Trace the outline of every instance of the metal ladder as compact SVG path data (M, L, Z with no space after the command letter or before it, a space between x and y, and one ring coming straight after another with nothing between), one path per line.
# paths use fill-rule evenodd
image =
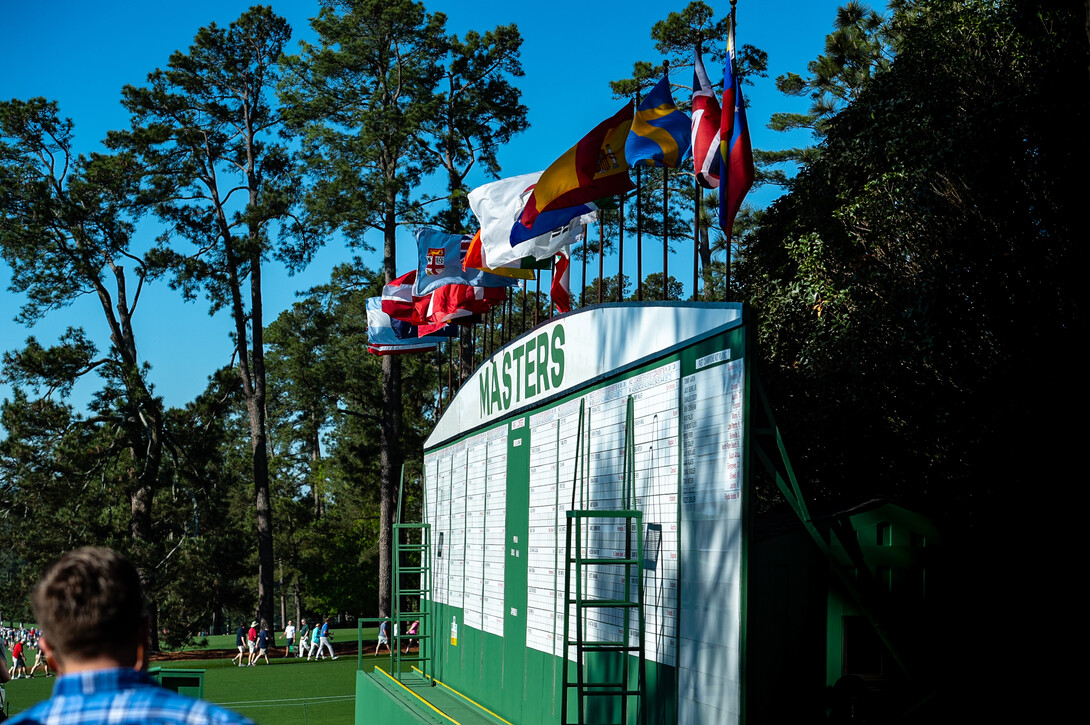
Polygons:
M634 506L634 464L633 399L629 396L626 413L622 509L608 510L586 509L583 481L586 477L585 455L589 456L589 443L584 452L584 407L581 403L576 452L576 477L579 481L579 508L575 507L575 486L573 492L572 509L567 512L565 586L564 638L561 716L562 725L582 725L587 722L587 706L595 700L596 719L606 711L619 718L618 725L628 725L634 699L636 723L646 723L645 682L643 574L643 515ZM583 588L587 567L598 567L597 575L601 576L603 568L613 569L623 582L621 597L594 598ZM597 519L609 527L624 531L624 550L616 549L609 555L589 555L589 541ZM620 639L588 639L587 622L590 612L619 613L623 621ZM605 670L607 679L590 679L595 674L588 666L587 654ZM571 690L575 691L576 706L575 721L569 719L568 698ZM575 647L575 680L570 682L568 652ZM633 663L637 669L635 686L631 684ZM575 620L575 634L571 634L572 612ZM612 707L602 702L613 700ZM580 462L584 469L580 479Z
M392 621L397 627L398 635L394 636L392 625L389 635L391 645L391 672L396 678L401 679L403 662L415 664L424 673L429 672L431 628L431 591L432 583L431 560L431 528L429 523L400 523L400 517L404 478L403 465L398 504L398 521L393 528L394 541L393 562L393 614ZM416 656L403 656L401 641L417 640L419 649ZM406 596L419 601L419 611L403 611L401 607ZM406 631L413 620L420 620L417 634L409 635ZM426 520L426 497L423 516Z

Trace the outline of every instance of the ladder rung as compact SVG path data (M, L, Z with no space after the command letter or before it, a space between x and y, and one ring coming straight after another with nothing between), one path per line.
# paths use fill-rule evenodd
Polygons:
M570 599L569 603L581 608L621 607L639 607L639 603L635 601L606 599L594 600L583 599L583 600Z
M574 646L585 651L614 651L618 652L627 651L640 651L638 646L625 645L620 643L588 643L584 642L581 646L571 642L569 646Z
M600 690L586 691L579 693L583 696L632 696L641 694L639 690L614 690ZM603 687L614 687L614 685L592 685L584 682L583 688L594 686ZM573 685L577 687L578 685Z
M640 559L604 558L584 558L580 559L574 558L568 558L569 563L580 565L638 565L642 564Z

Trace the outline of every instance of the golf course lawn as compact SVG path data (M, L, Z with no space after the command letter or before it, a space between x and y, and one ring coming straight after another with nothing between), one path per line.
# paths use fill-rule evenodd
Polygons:
M262 725L348 725L353 721L357 656L345 653L336 660L310 661L294 658L283 659L283 645L274 655L270 650L270 666L262 662L253 668L235 666L228 658L171 662L153 662L152 666L174 669L204 669L204 699L223 705L244 715ZM6 685L9 717L50 696L55 679L38 675L32 680L24 679L14 680ZM378 657L364 656L363 665L368 671L375 666L389 667L390 657L385 654ZM234 647L234 635L227 638L219 637L209 638L209 649ZM355 630L347 630L334 641L341 643L348 641L355 645Z

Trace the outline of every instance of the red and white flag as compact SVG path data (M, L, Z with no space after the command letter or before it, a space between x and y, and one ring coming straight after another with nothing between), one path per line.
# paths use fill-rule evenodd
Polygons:
M698 182L705 188L715 188L719 186L721 162L720 147L721 121L721 109L703 64L699 47L695 55L692 106L692 146L694 167Z
M571 311L570 280L570 247L566 246L558 252L555 259L551 285L551 298L559 313L563 314Z

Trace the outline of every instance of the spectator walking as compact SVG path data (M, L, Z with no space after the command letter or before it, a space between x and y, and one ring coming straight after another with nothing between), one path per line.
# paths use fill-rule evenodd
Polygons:
M33 678L35 673L40 667L44 669L45 675L47 677L51 677L50 668L45 656L44 651L39 642L36 651L35 663L34 664L30 671L30 678Z
M320 630L319 626L316 625L311 631L311 642L310 651L308 654L308 661L310 660L312 655L314 655L316 660L318 659L322 659L322 653L319 646Z
M378 633L378 640L376 644L375 655L379 655L379 650L382 645L386 645L389 653L392 654L392 650L390 648L387 632L388 621L382 621Z
M267 623L263 621L261 625L261 629L258 635L257 654L254 659L255 664L258 659L264 657L266 664L271 664L268 657L269 639L269 631Z
M419 620L416 620L411 623L407 633L408 636L404 653L408 653L412 644L414 641L413 636L418 634Z
M246 642L246 629L240 622L240 624L236 632L236 647L239 653L234 657L232 658L232 662L237 660L239 668L244 666L242 659L245 654L247 649Z
M329 628L329 617L325 617L320 629L319 646L319 655L323 650L323 648L328 650L330 658L334 660L338 658L334 653L330 640L333 635Z
M286 626L284 631L286 643L284 658L288 658L292 653L292 652L296 630L292 620L288 620L287 626Z
M299 646L298 657L302 658L306 654L309 660L309 657L311 649L310 644L310 629L306 619L302 619L301 622L298 633Z
M249 657L248 666L254 666L256 658L256 649L258 632L257 629L258 623L257 621L253 621L247 635L247 641L249 652Z

